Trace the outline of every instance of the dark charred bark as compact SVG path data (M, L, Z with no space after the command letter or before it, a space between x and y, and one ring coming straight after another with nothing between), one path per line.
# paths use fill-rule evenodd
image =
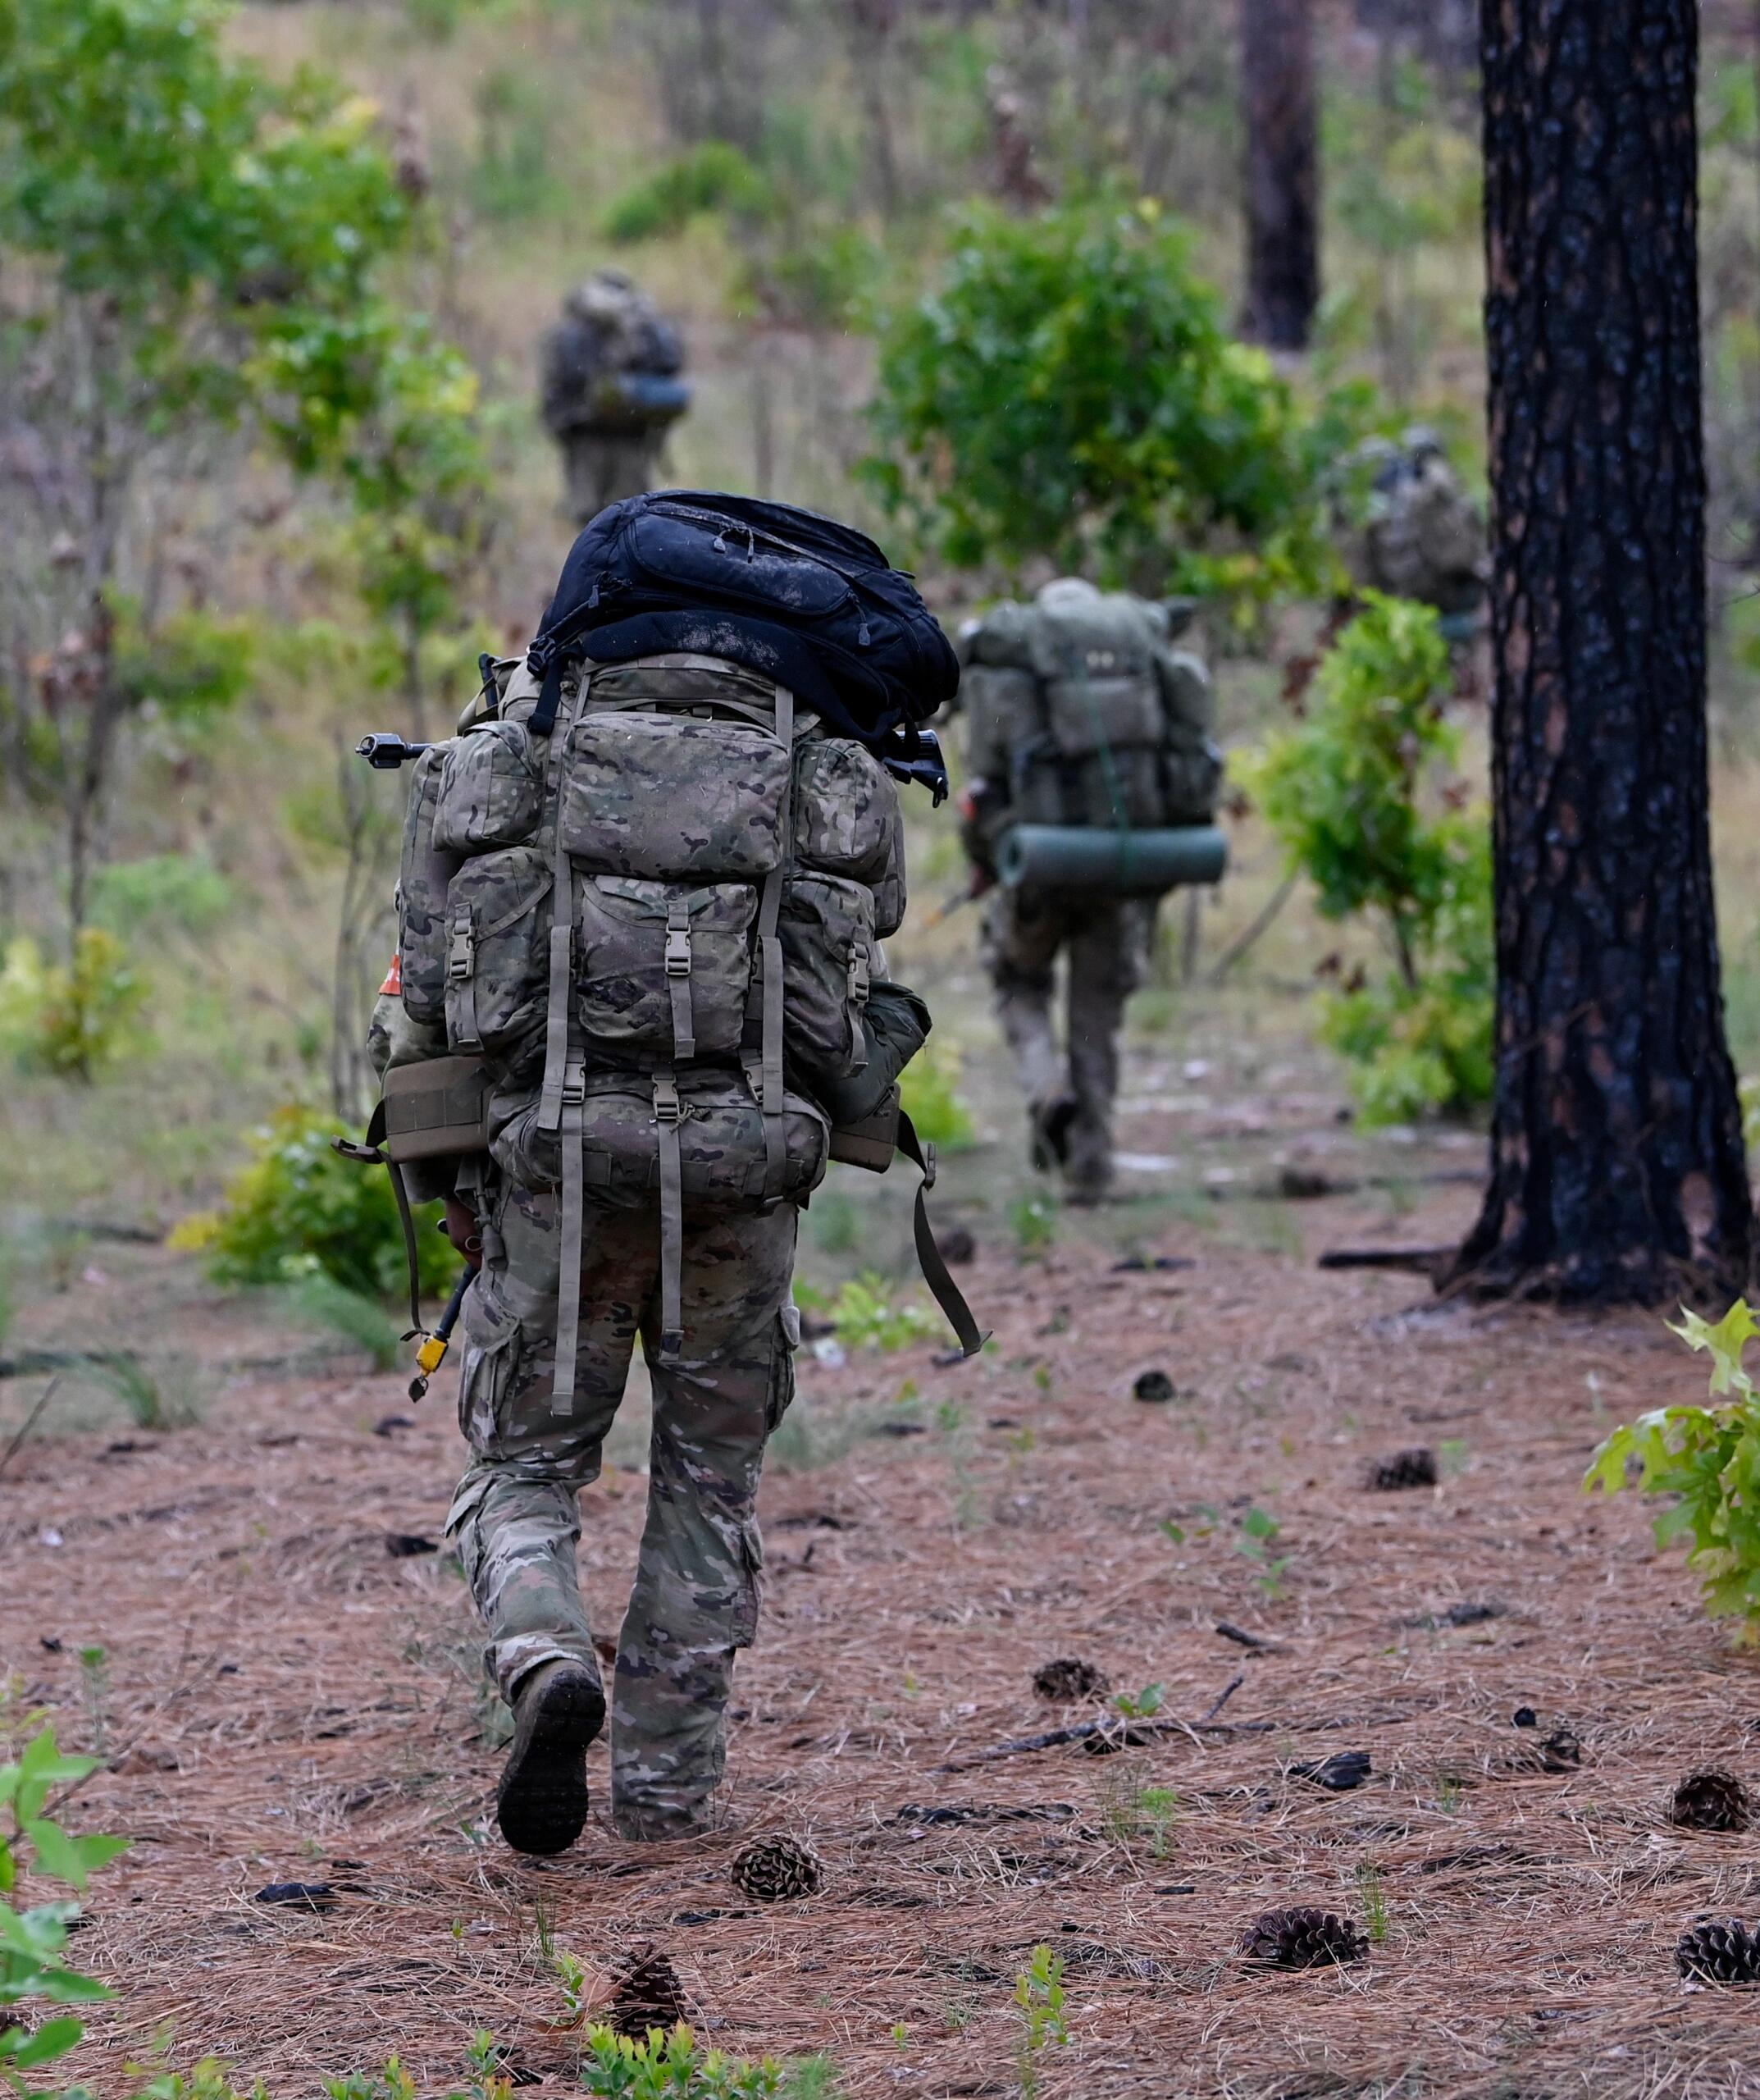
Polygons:
M1317 123L1313 0L1242 0L1243 98L1247 137L1247 294L1241 327L1249 338L1281 350L1302 350L1308 343L1320 294Z
M1494 504L1493 774L1498 962L1498 1062L1489 1193L1448 1283L1583 1302L1655 1302L1684 1290L1725 1296L1748 1286L1754 1232L1735 1078L1725 1039L1710 857L1705 688L1704 477L1697 270L1696 0L1486 0L1483 12L1490 462Z

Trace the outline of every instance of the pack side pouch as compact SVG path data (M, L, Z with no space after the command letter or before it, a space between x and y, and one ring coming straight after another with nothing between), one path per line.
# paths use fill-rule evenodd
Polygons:
M874 931L878 940L889 939L903 924L908 905L908 893L904 821L901 808L895 808L885 866L872 886L874 905Z
M1054 679L1046 685L1046 696L1051 732L1060 751L1068 758L1083 758L1105 747L1114 750L1135 746L1153 750L1163 743L1165 733L1160 694L1153 675L1147 672L1122 676L1092 675Z
M927 1003L910 988L889 979L873 984L864 1022L870 1055L862 1071L825 1085L818 1097L836 1131L865 1126L884 1109L890 1096L896 1122L896 1084L904 1070L927 1042L932 1025Z
M1224 769L1221 753L1208 742L1197 751L1167 751L1161 756L1163 821L1173 826L1209 824L1215 815Z
M736 1074L708 1072L678 1075L682 1116L679 1127L681 1169L687 1215L763 1211L767 1162L764 1116L744 1080ZM641 1208L654 1203L659 1182L659 1135L650 1083L638 1075L590 1078L583 1114L585 1176L588 1202L609 1208ZM490 1150L497 1166L522 1187L541 1190L556 1186L560 1176L559 1138L538 1130L538 1099L534 1093L500 1111ZM798 1093L784 1093L782 1201L803 1203L823 1179L828 1158L829 1127L824 1112Z
M572 726L564 760L560 822L562 846L586 872L661 881L756 880L778 865L783 797L789 791L790 756L776 736L756 727L682 715L608 711L588 714Z
M544 802L544 756L522 724L496 719L452 741L445 750L432 830L435 845L444 850L472 853L527 842L538 831Z
M877 966L874 895L862 883L837 877L804 874L789 879L784 888L778 923L784 969L783 1032L787 1055L813 1084L859 1071L869 1055L862 1021Z
M385 1132L383 1148L389 1159L401 1166L420 1161L477 1153L488 1149L487 1110L490 1080L481 1057L454 1055L394 1066L386 1072L383 1089Z
M411 1022L430 1026L444 1020L446 977L445 902L450 881L460 862L458 855L440 850L434 842L433 824L447 745L436 745L421 755L413 765L406 816L399 881L399 943L403 1003Z
M748 883L724 883L701 887L599 874L581 881L577 917L577 1011L591 1047L614 1063L621 1052L638 1052L666 1061L687 1053L675 1045L675 989L682 990L695 1056L729 1054L741 1047L751 975L752 932L758 909L758 891Z
M447 975L445 999L448 1040L454 1050L510 1057L543 1025L547 1000L549 911L543 908L553 885L550 867L543 854L532 847L513 847L466 860L449 885L445 907Z
M887 873L892 859L894 833L900 821L898 787L874 757L859 744L844 739L809 738L797 747L795 778L794 847L799 861L817 870L873 885Z
M899 1091L896 1085L888 1089L878 1107L858 1121L834 1124L830 1134L830 1157L833 1162L854 1166L882 1174L888 1171L896 1151L901 1105Z

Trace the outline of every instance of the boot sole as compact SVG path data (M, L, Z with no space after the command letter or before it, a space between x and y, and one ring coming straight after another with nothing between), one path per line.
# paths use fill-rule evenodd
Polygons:
M498 1794L498 1820L504 1837L513 1850L543 1857L562 1852L576 1841L585 1824L589 1807L584 1755L603 1727L606 1706L601 1688L583 1671L559 1672L522 1710Z

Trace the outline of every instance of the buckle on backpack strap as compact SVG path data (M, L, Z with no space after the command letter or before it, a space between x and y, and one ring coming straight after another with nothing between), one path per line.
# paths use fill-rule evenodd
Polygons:
M584 1058L577 1055L570 1057L565 1065L560 1098L564 1107L578 1107L584 1103L586 1098L586 1083Z
M691 975L692 956L689 926L668 928L664 951L664 970L668 978L687 978Z
M467 912L456 918L451 926L449 937L447 970L449 980L456 983L467 979L474 972L474 932Z
M682 1119L682 1109L676 1080L669 1075L655 1075L653 1082L653 1098L656 1121L664 1126L676 1126Z

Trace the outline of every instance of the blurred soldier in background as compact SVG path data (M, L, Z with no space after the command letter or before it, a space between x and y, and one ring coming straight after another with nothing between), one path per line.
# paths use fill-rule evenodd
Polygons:
M568 507L577 525L583 525L609 504L654 486L659 453L666 432L690 403L690 388L681 375L684 356L678 333L627 275L609 268L596 272L564 300L563 318L545 339L542 354L542 413L545 426L563 450Z
M1352 455L1352 468L1370 477L1366 510L1358 510L1349 563L1360 585L1434 605L1443 617L1443 632L1454 642L1469 641L1480 623L1489 571L1485 525L1431 429L1414 426L1399 440L1371 439Z
M961 701L968 721L963 835L977 895L993 889L983 940L999 1016L1029 1104L1032 1162L1042 1172L1060 1169L1070 1202L1099 1202L1113 1179L1111 1118L1119 1075L1119 1033L1127 998L1143 982L1153 948L1156 897L997 885L997 849L1010 825L1153 829L1207 824L1213 817L1221 763L1211 738L1214 705L1209 675L1198 658L1170 646L1196 608L1189 601L1151 602L1067 578L1044 587L1032 605L1001 605L963 632ZM1058 954L1066 952L1066 1048L1059 1051L1051 1013Z

